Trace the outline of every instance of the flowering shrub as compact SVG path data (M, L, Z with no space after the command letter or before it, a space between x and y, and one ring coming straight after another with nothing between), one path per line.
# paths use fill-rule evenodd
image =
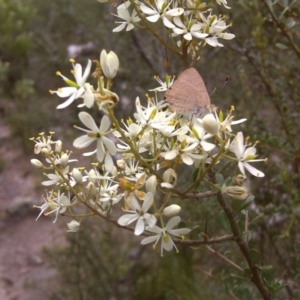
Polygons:
M135 114L127 120L117 120L114 111L120 98L113 90L112 83L119 68L119 60L115 52L102 50L99 61L95 61L95 69L92 75L97 79L97 87L87 82L92 69L92 62L89 60L83 73L81 65L72 60L74 81L57 72L68 86L50 92L62 98L67 98L57 109L66 108L78 100L82 101L77 107L91 109L95 107L103 112L99 127L90 114L85 111L80 112L78 116L85 128L74 126L85 133L73 142L74 147L80 149L93 145L93 150L82 154L94 158L91 169L71 166L77 160L71 159L72 151L63 148L62 142L53 138L53 134L46 135L42 133L34 139L35 145L34 152L45 157L44 161L32 159L32 164L43 170L48 179L41 184L45 186L53 186L52 190L45 192L43 205L35 206L41 210L39 216L55 213L54 223L61 213L72 218L67 225L69 232L79 231L82 220L89 216L96 215L139 236L144 236L141 245L152 244L154 249L160 243L160 254L174 249L178 251L178 244L189 246L218 244L227 241L235 241L244 256L251 274L251 279L265 300L270 298L270 293L261 276L261 271L251 257L251 252L247 243L247 223L243 232L237 227L236 214L230 204L230 198L243 201L238 211L245 212L254 198L244 184L246 176L264 177L264 173L255 168L252 164L264 159L256 159L256 143L251 143L241 131L234 132L231 126L246 122L246 118L234 121L234 106L225 115L222 111L209 104L203 107L205 114L188 114L173 110L164 94L170 89L174 91L178 90L178 83L166 73L165 81L158 79L160 86L151 90L152 94L147 96L147 105L142 105L139 96L135 101ZM162 1L142 2L131 0L117 6L115 16L121 19L113 32L124 30L129 31L139 27L146 29L169 51L176 55L186 68L196 64L204 47L223 47L219 40L232 40L234 35L225 31L229 28L224 18L213 14L213 9L205 3L190 1ZM201 199L215 196L220 206L222 222L227 223L230 233L224 236L210 238L203 234L197 240L189 239L189 234L194 228L184 216L184 212L179 205L174 203L174 199ZM188 88L181 84L178 100L183 105L190 92ZM183 178L181 170L182 165L189 169L191 178ZM215 0L217 4L229 9L226 0ZM81 204L88 210L83 213L75 209ZM163 34L158 34L158 28L162 29ZM183 183L185 187L179 187L179 183ZM210 251L217 251L209 247Z

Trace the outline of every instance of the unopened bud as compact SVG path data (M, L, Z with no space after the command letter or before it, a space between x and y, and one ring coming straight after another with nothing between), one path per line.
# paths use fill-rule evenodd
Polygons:
M74 220L70 221L72 222L67 223L67 226L69 230L67 231L70 232L76 232L78 231L80 227L80 223L78 221Z
M50 153L50 152L47 148L43 148L41 151L42 155L46 156L44 157L49 157Z
M179 205L173 204L172 205L165 207L164 211L163 209L163 214L168 217L172 217L178 215L180 213L181 209L181 207Z
M117 72L119 68L119 60L116 54L112 51L111 50L108 54L106 51L107 50L102 50L100 57L100 60L101 68L105 77L111 79L115 77Z
M80 171L76 168L74 168L72 172L72 175L76 183L81 183L82 181L82 175Z
M145 184L146 190L147 192L151 192L154 196L156 193L157 179L155 175L153 175L151 176L147 179Z
M60 162L62 166L66 166L68 164L69 160L69 155L65 153L61 156Z
M56 153L60 153L62 150L62 141L60 140L58 140L55 145L55 151Z
M177 179L177 175L175 171L173 169L169 168L164 172L163 177L164 182L161 183L161 186L164 187L169 188L173 188L175 186Z
M39 168L43 168L43 163L37 159L31 159L31 164L36 167Z
M96 188L94 183L93 182L89 182L87 186L87 188L89 195L94 196L96 193Z
M124 169L125 167L125 161L123 159L119 159L118 161L117 159L117 165L120 169Z
M223 185L222 188L222 193L225 194L226 194L232 198L238 200L245 200L249 195L248 189L244 186L229 186Z
M217 121L213 115L212 114L208 114L204 116L202 120L202 125L205 131L213 136L217 134L219 130L219 125Z

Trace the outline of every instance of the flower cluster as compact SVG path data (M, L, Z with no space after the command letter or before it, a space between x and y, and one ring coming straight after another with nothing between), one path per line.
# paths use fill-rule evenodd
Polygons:
M197 1L190 1L156 0L152 2L145 2L133 0L128 0L118 6L116 17L123 20L115 22L120 24L112 32L118 32L126 29L126 31L132 30L136 26L150 28L153 23L161 23L172 36L179 38L177 45L182 46L190 45L190 47L195 49L201 43L206 43L213 47L224 47L217 39L224 39L229 40L234 38L234 34L223 32L231 25L226 25L224 19L211 14L211 9L204 3ZM226 0L217 0L217 4L222 5L229 10ZM191 40L194 43L190 44Z
M87 147L95 143L97 148L82 155L89 156L95 155L96 160L91 170L86 170L82 168L71 168L70 164L76 161L70 159L71 151L63 151L61 141L52 141L52 135L47 136L43 134L35 139L35 154L42 153L46 158L44 163L36 159L32 159L32 164L45 170L45 175L48 179L41 183L46 186L56 186L59 192L50 191L44 199L45 203L38 207L45 215L55 212L55 222L59 214L76 216L72 208L79 203L83 203L90 209L91 213L110 218L113 213L113 206L121 202L123 209L123 213L117 221L118 225L133 229L135 235L149 235L142 240L142 244L161 241L161 251L176 248L173 237L182 237L191 230L187 228L175 229L174 227L182 221L178 215L181 208L172 202L172 195L184 197L184 192L177 190L177 185L181 180L179 170L179 165L184 165L192 170L199 170L197 181L199 182L208 175L207 166L216 168L223 167L228 160L237 165L240 171L244 176L246 170L253 175L260 177L265 175L249 164L255 161L256 153L255 144L244 143L243 132L233 135L231 126L246 120L233 121L232 109L224 120L223 115L213 110L202 118L191 118L180 115L168 108L168 104L163 100L159 100L156 93L154 98L148 98L147 105L143 106L137 97L135 103L136 111L132 119L120 123L114 116L113 104L100 106L104 113L98 128L92 116L86 112L80 112L78 118L87 128L74 127L85 132L82 136L76 138L73 144L78 149ZM243 190L242 199L246 199L248 190L241 188L225 188L220 186L221 191L230 195L240 195ZM79 221L74 220L67 224L70 232L78 231L82 216L77 214ZM115 161L116 153L120 157ZM135 222L134 229L130 226ZM115 144L112 139L118 139Z
M31 163L36 167L43 170L46 178L41 185L54 188L46 193L43 205L35 206L41 210L39 216L55 213L54 223L61 214L74 218L67 225L69 232L75 232L79 230L82 219L90 215L97 215L146 238L141 241L143 245L153 243L154 248L161 241L161 254L174 248L178 251L176 243L183 239L191 231L180 217L181 207L173 201L177 198L185 198L201 183L205 183L208 191L225 194L234 199L245 200L248 196L248 189L242 185L247 171L254 176L263 177L263 173L249 164L260 160L256 159L256 145L244 140L243 132L233 133L232 126L247 120L234 121L233 106L224 119L223 114L212 107L207 107L207 114L203 116L183 116L170 108L166 101L162 100L161 93L171 87L175 79L166 74L165 83L157 78L161 86L155 89L153 97L147 96L147 103L143 106L138 96L135 101L135 112L132 118L120 121L115 117L114 109L120 98L112 90L112 82L119 68L119 59L115 53L102 50L99 61L95 61L95 70L92 75L97 78L97 88L87 82L93 64L89 59L84 72L81 65L72 60L75 82L58 72L68 86L50 92L68 100L56 107L60 109L65 108L78 99L84 100L78 107L91 108L95 106L104 113L98 126L90 113L82 111L78 116L85 128L73 126L84 133L73 141L73 146L78 149L94 146L82 155L93 157L91 169L70 166L78 160L70 159L72 152L64 149L62 142L53 140L53 132L46 136L43 132L36 138L31 138L35 142L34 153L44 155L44 162L32 158ZM200 45L191 43L195 39L212 46L223 46L219 43L218 38L229 39L235 37L223 31L228 28L223 19L213 15L206 5L193 1L184 1L184 7L178 7L178 1L156 0L152 4L129 0L117 7L118 17L124 20L114 31L131 30L139 22L149 23L161 22L169 32L172 38L181 37L176 45L196 47ZM238 179L232 185L218 184L210 180L212 171L225 170L233 177ZM181 175L182 165L195 175L188 180ZM216 0L217 4L229 8L226 0ZM79 205L84 205L89 212L80 213ZM186 186L178 188L184 181ZM116 204L120 209L113 209ZM118 215L117 220L112 217Z

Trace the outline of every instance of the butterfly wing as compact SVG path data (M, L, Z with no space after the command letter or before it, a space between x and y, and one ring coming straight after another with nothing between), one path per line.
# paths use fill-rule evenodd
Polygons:
M210 98L209 96L202 78L198 72L195 68L188 68L181 73L178 78L170 88L166 91L165 95L165 99L170 105L173 110L186 115L198 114L203 114L203 111L206 111L206 107L210 104Z

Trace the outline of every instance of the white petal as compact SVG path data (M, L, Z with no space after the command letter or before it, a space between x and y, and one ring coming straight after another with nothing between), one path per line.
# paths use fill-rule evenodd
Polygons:
M192 165L194 162L192 158L185 154L182 154L181 157L182 161L186 164L188 165Z
M163 157L167 160L173 160L178 154L177 150L175 150L177 149L166 152L165 156Z
M101 137L103 138L101 138L103 142L104 145L111 155L115 155L116 153L116 147L115 145L111 140L104 136Z
M81 136L75 139L73 143L73 146L79 149L82 148L89 146L91 143L95 141L95 138L92 138L86 135L82 135L84 136Z
M90 91L92 90L88 88L88 90L87 88L84 94L84 103L86 107L91 108L93 106L94 102L94 95L92 91Z
M105 169L109 172L111 172L114 166L114 163L112 158L110 154L108 153L106 153L105 158L104 165L105 163Z
M134 230L135 235L139 235L143 233L145 228L144 222L143 218L140 217L137 222L135 228L135 232Z
M100 128L99 129L101 133L106 132L110 127L110 120L108 116L106 115L104 115L101 120Z
M249 164L248 163L244 163L244 166L249 172L250 173L254 176L259 177L263 177L265 176L264 173L263 173Z
M155 14L155 15L150 16L146 18L149 22L153 22L154 23L158 21L160 17L160 15L159 14Z
M81 80L81 84L77 83L81 86L83 86L87 79L90 73L92 63L91 60L88 60L88 62L82 78Z
M203 141L201 143L200 141L201 147L202 145L203 150L208 152L215 148L217 146L215 145L214 144Z
M143 202L142 209L142 210L144 213L147 212L152 205L154 201L154 197L152 193L151 192L147 192L147 193Z
M169 20L165 17L162 18L163 20L164 25L168 28L175 28L175 25Z
M139 215L137 214L126 214L122 216L118 219L118 224L122 226L126 226L130 224L139 218Z
M76 93L74 93L70 98L61 104L57 106L57 109L62 109L68 106L74 101L76 97Z
M146 217L145 215L145 220L146 220L148 225L150 226L148 227L153 227L156 223L157 220L155 216L149 214L148 213Z
M147 237L141 241L141 244L144 245L155 242L157 240L158 240L159 237L157 236L149 236L151 237Z
M99 129L96 124L94 120L91 115L86 112L80 112L78 116L82 123L92 131L95 132L99 132Z
M168 231L169 230L173 228L179 224L181 220L182 219L178 216L174 216L176 217L171 218L166 225L165 229Z
M119 32L123 30L126 26L127 25L125 22L123 23L115 28L114 27L113 32Z
M143 4L141 4L140 8L142 12L148 15L151 15L158 14L158 12L154 10Z
M170 16L175 17L179 16L183 14L184 10L183 8L173 8L175 9L171 9L166 12L166 15Z

